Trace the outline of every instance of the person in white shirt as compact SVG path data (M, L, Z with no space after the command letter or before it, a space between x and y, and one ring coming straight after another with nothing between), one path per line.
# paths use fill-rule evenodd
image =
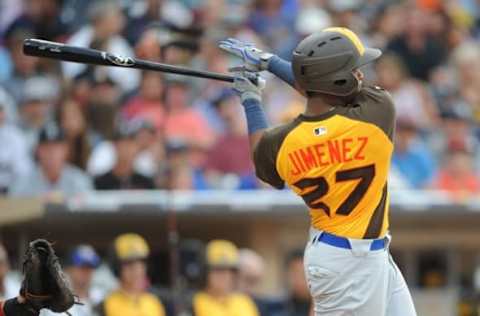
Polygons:
M35 169L25 177L16 179L9 193L13 196L41 196L53 199L57 197L62 198L67 195L77 194L91 191L93 188L92 182L88 175L80 169L73 166L68 163L68 148L63 130L55 124L49 124L40 129L38 144L36 150L36 155L38 163Z
M20 289L20 281L13 277L10 271L10 267L8 254L4 246L0 243L0 301L13 297L17 296Z
M2 144L2 148L0 151L0 194L8 192L14 179L25 177L32 170L32 162L26 141L21 132L14 125L7 123L7 114L3 105L0 99L0 144Z
M113 1L97 1L92 3L89 9L89 15L90 23L82 28L70 38L67 44L77 46L88 47L128 57L134 56L134 52L126 40L120 34L125 25L125 19L119 6ZM125 91L130 91L136 88L140 81L140 73L132 70L124 68L111 67L105 69L110 77ZM63 73L68 79L72 79L81 74L87 70L86 64L64 62L62 65Z

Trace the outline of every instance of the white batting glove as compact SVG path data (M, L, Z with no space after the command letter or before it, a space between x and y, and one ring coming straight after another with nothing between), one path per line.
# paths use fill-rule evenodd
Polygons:
M239 67L235 67L234 70L239 70L253 72L259 72L268 69L268 63L273 54L268 53L261 50L255 47L251 44L243 42L239 40L233 38L229 38L219 42L219 47L224 50L242 59L244 64Z
M245 72L235 77L233 85L233 90L240 96L242 104L246 99L253 99L261 102L262 98L262 91L265 87L266 83L265 79L264 79L257 74L249 72Z

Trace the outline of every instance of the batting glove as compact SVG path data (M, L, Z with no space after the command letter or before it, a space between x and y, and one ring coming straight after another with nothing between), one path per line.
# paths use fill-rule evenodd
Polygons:
M224 50L242 59L243 61L243 65L234 69L252 72L257 72L267 70L269 61L273 54L267 53L255 47L251 44L243 42L239 40L233 38L229 38L219 42L219 47Z
M264 79L257 74L253 73L245 72L240 75L235 77L234 81L233 86L234 91L240 96L242 104L248 99L252 99L256 100L260 102L261 100L262 91L265 87L266 83Z

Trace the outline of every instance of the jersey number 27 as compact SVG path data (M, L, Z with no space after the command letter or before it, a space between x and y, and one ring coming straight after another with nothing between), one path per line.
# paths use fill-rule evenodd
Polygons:
M360 180L352 192L347 197L338 208L335 214L339 215L348 216L355 208L364 196L373 180L375 175L375 166L372 164L367 166L344 170L336 172L335 177L336 183L355 180ZM316 178L304 178L294 183L293 185L302 190L313 188L310 192L301 195L306 204L312 209L321 209L330 217L330 206L319 200L327 194L329 190L329 185L327 181L324 177L318 177Z

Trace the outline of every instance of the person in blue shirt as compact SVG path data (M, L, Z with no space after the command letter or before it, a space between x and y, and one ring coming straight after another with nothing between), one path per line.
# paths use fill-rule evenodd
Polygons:
M397 128L395 140L395 149L392 161L392 167L397 169L397 170L411 187L416 189L425 187L432 181L437 169L437 165L431 150L428 147L422 140L415 125L411 122L404 120L397 121Z

